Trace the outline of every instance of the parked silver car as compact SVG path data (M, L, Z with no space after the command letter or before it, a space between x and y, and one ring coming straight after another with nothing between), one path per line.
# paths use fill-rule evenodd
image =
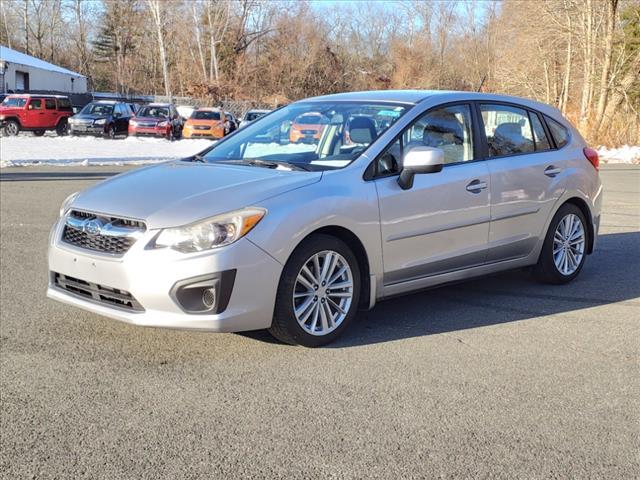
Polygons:
M48 296L96 313L137 325L227 332L266 329L286 343L319 346L340 336L361 309L370 309L378 301L401 293L529 265L539 280L559 284L575 279L596 244L602 200L597 155L555 108L525 99L477 93L421 91L383 91L339 94L302 100L270 113L192 158L151 166L116 176L70 197L61 205L60 218L50 233ZM304 112L319 112L327 119L318 138L305 144L290 144L287 129Z

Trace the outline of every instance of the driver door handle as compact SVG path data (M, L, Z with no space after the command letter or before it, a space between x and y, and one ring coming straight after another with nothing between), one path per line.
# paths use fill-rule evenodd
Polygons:
M487 188L487 183L478 179L475 179L466 186L466 190L472 193L479 193L483 190Z

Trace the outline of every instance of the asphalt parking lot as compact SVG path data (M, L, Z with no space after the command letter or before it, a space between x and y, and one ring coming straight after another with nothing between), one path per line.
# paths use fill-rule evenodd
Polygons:
M47 235L65 196L124 168L5 168L0 173L0 361L1 424L0 477L9 479L34 478L140 479L185 478L640 478L640 205L640 167L612 166L601 170L606 191L600 241L577 281L556 288L535 283L526 272L517 271L386 301L360 319L341 341L329 347L313 350L274 343L266 333L212 334L135 328L45 299Z

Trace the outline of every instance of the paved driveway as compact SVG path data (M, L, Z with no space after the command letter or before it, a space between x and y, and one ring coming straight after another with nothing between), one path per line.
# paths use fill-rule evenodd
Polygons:
M0 477L11 478L155 479L160 478L432 478L436 477L561 478L640 478L640 167L604 167L602 175L606 190L602 230L598 248L575 283L561 287L539 286L524 272L514 272L387 301L363 316L345 338L328 348L312 350L277 344L264 333L220 335L134 328L45 299L47 234L64 196L120 169L113 168L3 169L0 175L0 348L1 428Z

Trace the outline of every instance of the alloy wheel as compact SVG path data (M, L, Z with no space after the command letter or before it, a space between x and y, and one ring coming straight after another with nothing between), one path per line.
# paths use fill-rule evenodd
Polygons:
M317 336L327 335L338 327L345 319L350 309L354 293L353 274L350 266L344 257L335 251L327 250L317 253L307 260L298 274L293 288L293 307L295 316L298 323L307 333Z
M554 263L557 269L562 275L569 276L576 272L580 266L584 255L586 240L584 227L580 218L574 214L568 214L560 220L554 233L553 246L553 257Z

